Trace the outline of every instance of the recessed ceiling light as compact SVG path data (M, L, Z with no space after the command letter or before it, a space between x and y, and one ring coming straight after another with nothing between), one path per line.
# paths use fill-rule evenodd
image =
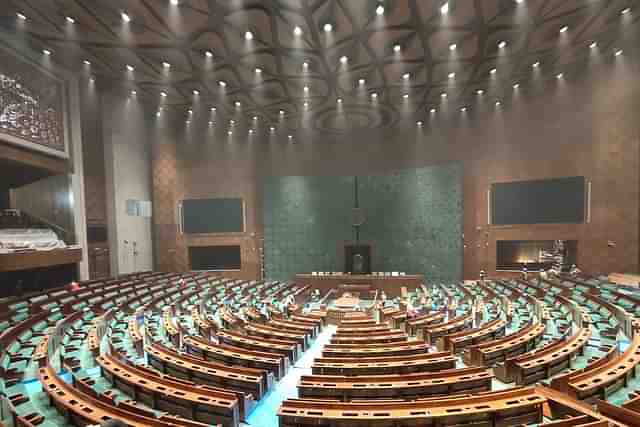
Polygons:
M235 104L233 104L237 107L241 107L241 102L239 101L235 101Z
M161 111L157 111L156 115L158 118L161 114Z
M383 5L381 4L379 4L376 9L375 11L377 15L383 15L385 11L385 9Z
M258 119L258 116L254 116L251 118L255 121L259 120Z
M343 102L342 98L337 98L337 103L341 104Z
M498 71L497 70L496 68L492 68L490 71L490 74L494 74Z
M293 31L294 35L299 36L302 34L302 30L299 26L295 26Z
M500 47L501 49L506 47L507 46L507 42L505 41L500 41L498 45L499 49Z
M365 84L365 80L364 78L360 78L358 81L359 86L360 85L364 85Z
M408 73L404 73L402 76L402 78L406 80L410 78L410 73L406 72Z
M595 49L598 45L599 44L595 41L594 41L588 46L592 49Z
M556 76L557 79L562 79L563 77L563 73L558 73Z
M269 132L274 132L275 131L275 127L274 126L270 126L269 130L271 131Z
M170 68L171 66L171 64L167 62L163 62L162 64L164 68Z
M90 82L95 82L95 80L96 80L94 76L91 76L89 79Z
M378 94L374 92L375 93L371 93L371 95L370 95L372 99L376 99L378 96Z
M233 135L233 131L232 130L228 130L228 132L227 132L229 136Z
M88 60L84 60L83 63L88 66L92 65L90 64L92 63Z
M404 93L402 97L405 99L408 99L409 98L409 94L405 93L405 95Z
M559 31L560 33L564 33L568 30L568 26L564 25L566 26L561 27Z
M444 92L440 94L441 98L447 98L447 96L448 96L446 92Z
M160 93L161 97L163 97L163 98L167 96L167 93L163 91L161 92Z
M306 101L302 103L304 104L303 105L305 108L308 107L308 102Z
M246 31L245 34L245 39L248 40L252 40L253 38L254 37L252 32L250 31Z
M209 58L213 57L213 52L209 50L208 50L206 51L205 52L205 56Z
M208 124L209 126L213 126L214 124L214 122L213 121L209 121Z
M540 66L540 62L538 61L537 61L533 63L532 66L534 68L538 68Z
M22 13L18 12L17 14L16 12L16 15L19 19L24 20L28 19L27 18L26 15L25 15Z
M195 88L192 92L194 96L195 95L196 96L200 94L201 93L197 90Z
M481 95L485 92L481 89L479 89L475 92L479 95Z
M514 89L518 89L520 85L518 84L520 83L514 83L513 86Z
M177 0L170 0L170 4L173 5L178 5L179 1Z
M262 69L258 67L256 67L254 71L256 72L254 73L260 74L262 73Z
M49 56L47 55L51 55L52 52L48 49L43 49L43 54Z
M448 78L452 79L453 78L455 77L455 72L451 72L448 74Z
M502 104L501 103L499 100L495 102L495 106L498 107Z
M132 96L133 96L137 95L137 91L135 90L133 90L130 92Z
M624 9L621 12L622 15L626 15L626 14L630 13L631 9L628 7Z
M186 120L186 124L189 125L190 125L191 121L190 120Z
M325 23L323 27L324 31L327 33L331 32L333 29L333 27L331 23Z
M305 92L308 92L309 91L309 87L305 85L303 88L304 93Z
M135 68L134 67L130 65L126 65L126 69L131 72L135 70Z
M251 135L254 133L253 129L249 129L248 133Z
M229 119L229 124L233 126L234 124L235 126L235 122L232 118L230 121Z
M455 51L457 48L457 44L455 43L453 43L449 45L449 50L451 51Z
M446 2L440 7L440 11L442 15L444 15L448 14L449 10L449 4L450 3Z
M279 114L282 115L286 114L285 113L284 110L279 110Z
M73 24L75 23L75 19L74 18L70 16L66 16L65 18L66 22L71 23L69 24Z
M131 18L127 13L123 12L121 14L121 18L124 22L128 22L127 23L131 21Z
M517 4L518 3L521 4L522 2L523 4L524 0L515 0Z
M466 112L467 110L467 108L465 107L463 107L459 110L462 112Z
M420 127L423 125L423 122L421 121L417 121L416 124L419 128Z
M221 80L218 83L220 87L224 87L223 88L227 86L227 83L225 81Z
M216 107L211 107L210 111L213 113L216 112Z
M348 57L346 56L342 56L340 57L340 61L342 64L346 64L348 61Z
M395 44L393 47L394 52L399 52L401 49L401 45L399 44Z
M307 61L304 61L302 65L304 69L308 68L309 64Z
M435 114L437 110L436 109L436 108L431 108L430 111L430 113L434 114L434 112Z
M193 114L193 110L191 109L189 109L188 112L189 115L192 115Z
M622 49L617 49L619 50L616 50L614 54L615 56L619 56L622 55L623 51Z

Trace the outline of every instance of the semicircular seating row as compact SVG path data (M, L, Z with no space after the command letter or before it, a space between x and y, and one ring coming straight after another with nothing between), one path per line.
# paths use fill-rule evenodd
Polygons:
M15 426L75 425L84 426L116 417L133 426L239 426L314 341L328 323L337 323L337 330L314 363L310 375L302 375L297 386L298 398L284 400L278 411L280 426L510 426L531 425L570 426L640 425L640 386L635 377L640 361L640 291L604 283L602 279L581 280L567 277L551 281L487 281L472 284L425 285L403 298L382 302L375 299L368 310L328 309L305 287L286 282L230 280L208 275L145 272L114 279L81 283L80 290L64 287L1 303L0 327L2 395ZM406 307L410 299L421 311L417 315Z

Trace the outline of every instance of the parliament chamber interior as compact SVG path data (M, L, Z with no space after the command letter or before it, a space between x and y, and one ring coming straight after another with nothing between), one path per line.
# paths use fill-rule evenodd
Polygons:
M330 427L570 427L640 427L640 1L625 0L0 0L0 427L117 426Z

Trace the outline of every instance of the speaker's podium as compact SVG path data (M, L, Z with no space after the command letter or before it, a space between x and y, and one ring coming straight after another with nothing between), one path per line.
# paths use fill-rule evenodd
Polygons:
M331 289L339 289L355 293L361 294L365 291L383 290L390 297L401 296L401 288L405 288L409 291L414 290L424 283L424 276L419 274L409 275L402 275L399 273L387 273L355 274L328 272L314 272L309 274L297 274L295 277L295 283L299 285L308 285L321 291L325 292Z

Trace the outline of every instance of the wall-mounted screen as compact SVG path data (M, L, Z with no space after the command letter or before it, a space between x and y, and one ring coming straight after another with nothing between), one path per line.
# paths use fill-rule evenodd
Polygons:
M189 254L190 266L191 270L201 271L208 270L241 270L241 251L239 245L230 245L228 246L191 246L188 248Z
M238 198L219 198L215 199L187 199L182 202L182 229L185 234L196 234L219 233L240 232L244 232L244 212L242 199Z
M495 183L491 185L491 224L498 225L557 223L583 223L585 218L585 193L586 181L585 177L569 177L563 178L502 183Z

